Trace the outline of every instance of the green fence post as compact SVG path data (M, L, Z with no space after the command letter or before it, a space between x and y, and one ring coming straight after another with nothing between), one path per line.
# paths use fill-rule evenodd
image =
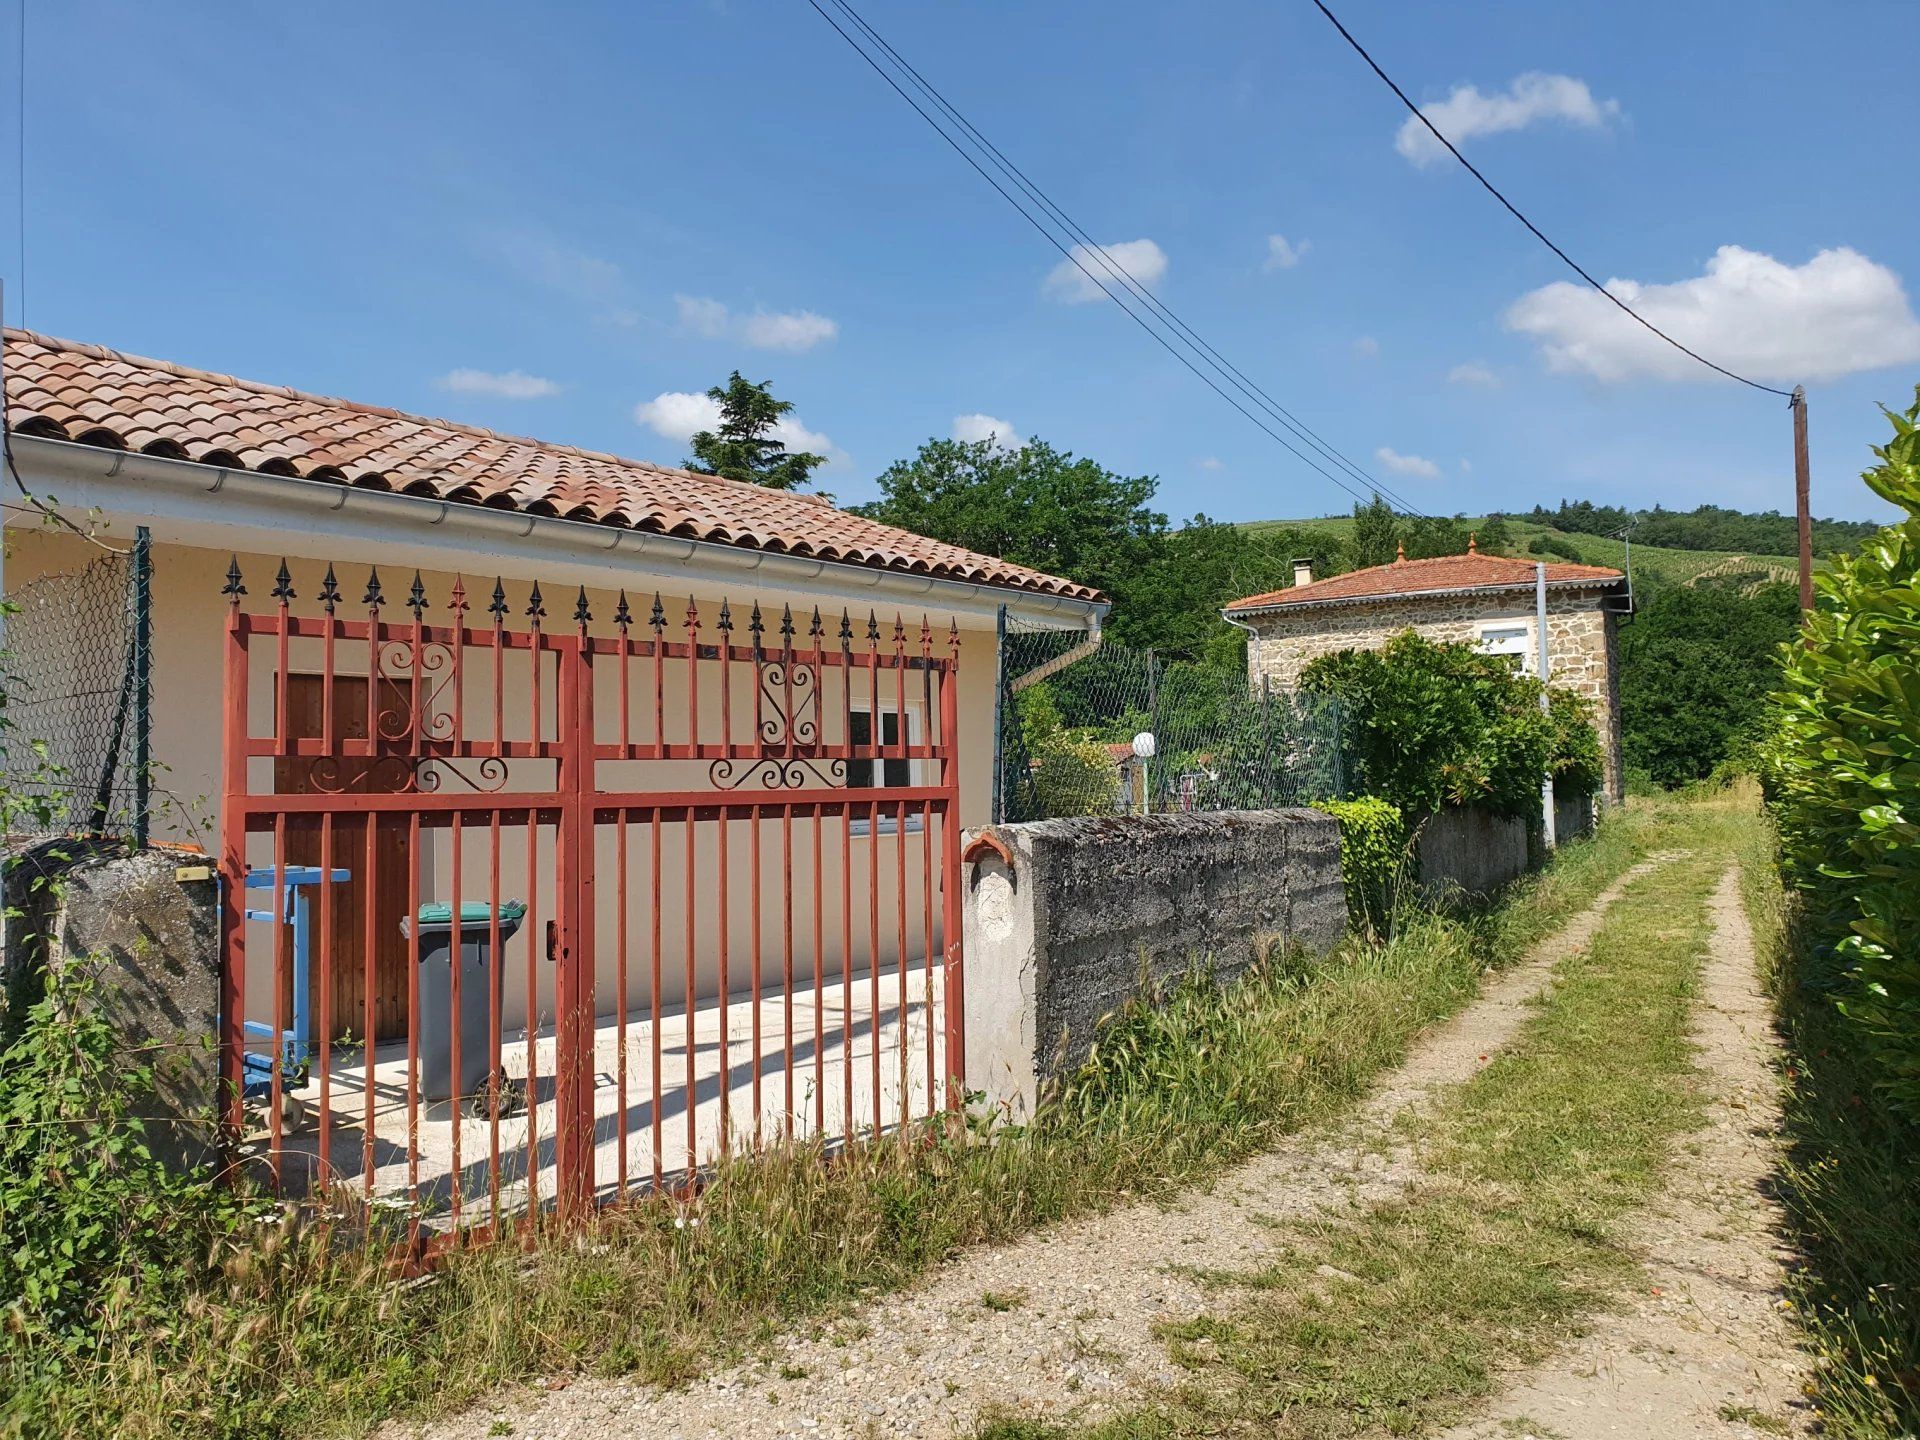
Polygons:
M152 751L151 738L151 539L149 527L141 526L136 529L131 566L133 626L131 663L134 671L134 731L133 760L135 793L131 831L132 846L142 850L149 844Z

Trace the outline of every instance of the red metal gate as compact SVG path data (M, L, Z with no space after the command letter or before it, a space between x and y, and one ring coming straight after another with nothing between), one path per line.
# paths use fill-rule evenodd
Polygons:
M597 624L583 589L566 621L550 629L540 586L512 599L496 580L478 624L458 579L436 608L416 573L395 617L376 571L354 608L332 568L303 598L282 561L265 611L252 610L237 562L229 568L221 862L224 1121L231 1141L279 1187L399 1205L429 1229L557 1207L563 1215L690 1175L735 1146L794 1140L824 1146L909 1123L958 1102L963 1054L958 884L957 631L876 619L662 603L635 614L623 592Z

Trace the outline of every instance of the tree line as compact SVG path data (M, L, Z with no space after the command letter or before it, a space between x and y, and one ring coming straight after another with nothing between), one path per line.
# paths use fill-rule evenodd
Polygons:
M1294 561L1309 560L1318 578L1390 562L1464 553L1474 541L1483 553L1512 553L1517 542L1506 517L1414 516L1398 512L1377 494L1355 505L1345 538L1323 528L1272 524L1247 529L1197 513L1176 524L1157 504L1160 486L1154 476L1122 474L1036 438L1021 446L933 438L879 475L880 498L850 509L880 522L1097 587L1114 601L1107 630L1115 640L1174 661L1242 672L1246 635L1219 618L1223 605L1292 585ZM1630 776L1669 788L1702 777L1753 746L1778 672L1777 652L1798 621L1789 587L1668 586L1639 577L1639 611L1621 632L1623 745ZM785 490L806 487L823 457L789 452L773 432L792 405L736 372L708 393L721 410L719 428L694 436L687 464L695 470ZM1642 511L1563 500L1556 511L1537 506L1526 518L1577 533L1604 534L1637 520L1639 542L1772 553L1789 549L1768 526L1792 525L1789 516L1745 514L1707 504L1690 512ZM1876 528L1862 522L1820 521L1816 544L1854 544ZM1534 546L1538 553L1582 558L1551 536Z

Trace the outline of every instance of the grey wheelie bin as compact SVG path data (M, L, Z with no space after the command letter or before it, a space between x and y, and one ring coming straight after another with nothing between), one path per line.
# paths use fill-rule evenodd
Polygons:
M418 1039L419 1093L427 1100L473 1097L480 1106L500 1082L500 1052L492 1044L490 1006L499 958L491 954L494 912L486 902L463 903L457 927L449 904L422 905L415 920L401 918L402 935L410 938L417 922L419 945L414 999ZM512 900L499 905L498 932L502 945L517 932L527 911L523 902ZM460 1028L460 1072L454 1084L452 1039L455 1024ZM453 1013L452 976L455 963L460 966L460 1014ZM512 1108L503 1095L502 1111Z

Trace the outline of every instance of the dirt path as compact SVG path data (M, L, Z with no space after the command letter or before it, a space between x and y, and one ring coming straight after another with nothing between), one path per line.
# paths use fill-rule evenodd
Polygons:
M1712 897L1714 935L1694 1025L1709 1098L1707 1124L1683 1146L1659 1199L1646 1211L1638 1240L1644 1252L1644 1275L1622 1312L1601 1318L1590 1335L1511 1385L1482 1418L1449 1432L1442 1440L1507 1440L1529 1434L1541 1440L1592 1440L1626 1436L1678 1440L1809 1433L1802 1386L1809 1367L1780 1308L1784 1260L1777 1209L1763 1189L1776 1157L1779 1084L1770 1066L1776 1046L1767 999L1760 991L1752 936L1734 871L1729 870Z
M424 1428L391 1425L382 1433L459 1440L506 1434L542 1440L638 1440L642 1437L925 1436L964 1435L983 1411L1009 1410L1030 1416L1094 1418L1142 1399L1145 1388L1177 1379L1155 1325L1202 1314L1209 1299L1195 1272L1257 1269L1271 1252L1275 1220L1298 1220L1353 1204L1371 1205L1400 1194L1419 1174L1411 1153L1387 1140L1394 1122L1447 1086L1467 1079L1520 1030L1559 959L1588 945L1605 911L1627 885L1670 857L1661 855L1637 864L1521 964L1495 978L1471 1006L1418 1044L1409 1059L1337 1131L1306 1134L1231 1171L1209 1190L1187 1193L1171 1206L1140 1203L998 1248L959 1255L913 1291L880 1299L818 1333L795 1333L769 1356L674 1390L588 1378L547 1396L516 1395Z

